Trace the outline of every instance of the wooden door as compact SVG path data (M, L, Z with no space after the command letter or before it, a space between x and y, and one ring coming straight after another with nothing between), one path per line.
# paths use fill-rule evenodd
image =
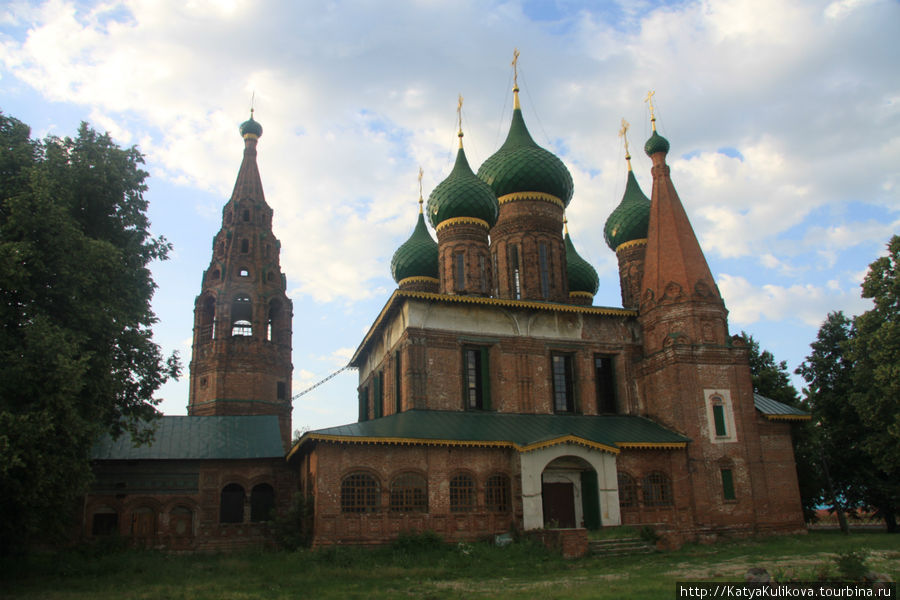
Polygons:
M545 526L561 528L575 528L574 484L570 482L547 482L542 484L543 513Z

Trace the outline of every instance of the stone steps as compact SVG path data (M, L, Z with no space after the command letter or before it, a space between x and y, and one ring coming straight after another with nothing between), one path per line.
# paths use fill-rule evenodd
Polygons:
M619 539L597 540L590 540L588 543L588 550L589 554L603 556L614 556L638 554L644 554L656 552L655 546L640 538L621 538Z

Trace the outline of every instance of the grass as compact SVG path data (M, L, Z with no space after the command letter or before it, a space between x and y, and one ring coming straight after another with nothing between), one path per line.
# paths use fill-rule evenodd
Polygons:
M500 549L487 544L441 544L429 539L409 539L392 547L376 548L333 547L316 551L280 552L261 551L214 555L180 555L143 551L96 552L92 549L4 561L0 567L0 596L5 598L78 599L202 599L229 600L261 598L280 599L315 596L321 598L598 598L673 598L676 580L742 580L747 568L762 567L780 578L815 579L818 574L836 574L838 556L852 551L864 554L869 568L900 579L900 536L881 533L858 533L847 536L831 532L815 532L805 536L776 537L706 545L688 545L677 551L657 554L606 558L592 557L567 561L525 540Z

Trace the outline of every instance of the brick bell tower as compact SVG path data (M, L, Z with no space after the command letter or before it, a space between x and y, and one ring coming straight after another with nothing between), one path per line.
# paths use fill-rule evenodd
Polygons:
M210 265L203 274L201 290L195 301L193 337L188 414L194 416L221 415L227 416L278 415L283 445L288 448L291 438L291 383L292 303L286 294L286 280L279 265L280 243L272 233L273 210L266 203L256 161L258 140L262 133L262 126L254 120L252 108L250 119L239 127L245 144L243 158L231 198L224 207L222 225L213 242L213 253Z

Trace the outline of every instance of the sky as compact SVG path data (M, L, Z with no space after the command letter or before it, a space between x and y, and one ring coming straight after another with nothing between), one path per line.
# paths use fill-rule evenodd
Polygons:
M474 170L501 145L512 118L512 50L519 48L518 74L524 118L536 142L560 156L574 177L575 193L566 215L574 244L601 276L595 306L621 306L616 257L603 241L604 221L621 199L627 177L620 120L627 119L635 174L646 195L651 193L650 161L641 150L651 130L646 95L653 89L658 131L670 141L670 173L730 312L731 334L747 331L793 371L802 361L829 311L856 315L870 308L858 285L900 223L900 4L894 0L731 0L679 1L395 0L308 2L249 0L141 0L13 2L0 5L0 111L30 124L33 137L74 135L82 120L145 153L151 230L175 245L169 260L154 264L156 340L166 354L179 350L186 368L190 360L193 306L240 163L244 146L237 130L252 105L263 128L257 159L293 304L293 386L295 395L344 366L396 286L390 275L390 257L414 230L418 207L418 168L422 166L424 197L449 174L455 157L458 95L463 95L462 122L467 157ZM349 369L294 401L293 428L314 429L356 421L356 372ZM186 414L187 375L159 389L165 414Z

